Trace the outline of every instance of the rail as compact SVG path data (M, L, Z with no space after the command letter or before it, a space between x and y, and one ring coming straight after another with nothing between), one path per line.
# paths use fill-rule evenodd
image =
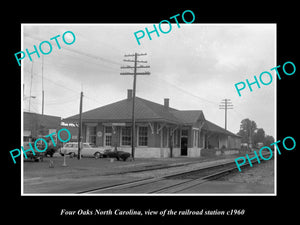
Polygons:
M234 171L238 171L238 170L234 161L227 162L216 164L194 169L189 171L179 172L174 172L174 173L153 178L146 178L128 182L121 183L93 189L78 192L78 194L109 193L116 193L121 194L125 192L126 193L131 189L144 186L146 187L146 190L148 185L155 186L155 183L158 187L144 193L148 194L171 193L176 193L181 192L192 187L206 182L210 180L216 179L221 176L223 176ZM171 180L175 182L171 185L170 183L166 184L166 180ZM246 167L250 165L248 161L248 163L243 165L242 167ZM257 163L257 160L251 162L253 164Z

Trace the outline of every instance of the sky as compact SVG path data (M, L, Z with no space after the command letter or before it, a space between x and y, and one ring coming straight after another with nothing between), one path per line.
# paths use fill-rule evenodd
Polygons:
M158 103L163 104L163 98L170 98L170 107L182 110L202 110L206 119L222 127L225 122L224 110L219 109L222 100L226 98L231 100L234 108L227 111L227 129L234 133L239 131L241 121L246 118L254 120L259 128L263 128L268 135L275 136L275 112L276 86L275 71L269 70L276 66L276 24L186 24L182 22L179 29L174 23L170 32L166 34L159 32L159 38L155 33L151 33L152 41L145 35L138 44L133 33L146 28L153 31L153 24L22 24L22 52L26 49L30 52L34 51L34 44L38 49L41 41L49 41L52 45L52 52L39 58L33 53L31 62L27 56L22 61L22 79L25 86L21 85L23 102L23 111L42 113L42 86L45 94L44 114L58 116L65 118L79 113L79 106L80 92L83 91L83 112L127 98L127 89L132 89L133 77L120 75L121 72L133 72L119 68L128 65L133 66L133 62L124 62L123 59L134 59L130 57L124 57L124 54L147 53L147 56L139 56L138 60L145 60L150 68L137 70L139 72L150 71L151 75L137 76L136 96ZM268 71L273 75L273 81L270 85L252 86L253 92L249 91L248 87L241 92L241 98L237 92L234 85L239 82L254 81L254 76L258 77L264 71ZM62 36L67 31L72 31L75 35L75 42L70 45L63 43ZM65 34L66 42L71 42L73 38L70 34ZM56 35L61 48L60 50L54 40L49 40ZM46 52L50 50L47 44L43 44L42 49ZM264 76L263 81L268 82L269 78Z

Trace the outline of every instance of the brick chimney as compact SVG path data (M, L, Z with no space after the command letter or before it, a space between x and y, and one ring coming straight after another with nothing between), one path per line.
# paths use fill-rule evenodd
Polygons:
M132 89L128 89L127 92L127 98L128 100L132 99L133 95L133 90Z
M169 109L169 98L164 98L164 107L167 109Z

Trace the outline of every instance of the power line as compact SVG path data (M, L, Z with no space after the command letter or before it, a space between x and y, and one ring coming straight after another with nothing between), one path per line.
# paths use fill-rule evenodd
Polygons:
M248 118L248 116L247 116L240 111L239 111L235 109L233 109L233 112L240 116L244 118Z
M186 94L201 100L202 101L204 101L211 104L218 104L218 103L204 98L197 95L190 93L192 92L187 91L184 89L174 84L169 82L164 79L158 77L156 78L165 82L171 86L184 93L186 93Z
M62 48L65 49L69 51L70 52L72 52L80 55L85 56L92 59L102 61L104 62L113 64L118 65L120 66L121 64L119 62L99 56L84 52L84 51L77 50L77 49L65 46ZM24 37L26 37L40 41L45 41L37 37L35 37L31 35L24 34Z
M42 78L45 79L50 82L57 86L58 86L69 91L71 91L77 94L81 92L80 91L70 88L54 81L48 78L44 77ZM95 99L86 95L85 94L85 98L92 100L100 104L102 104L102 103ZM48 105L58 104L62 104L67 101L63 101L65 102L55 102L45 103ZM41 77L41 75L33 72L32 75L39 76ZM76 99L73 100L68 100L71 101L75 101ZM73 99L74 96L72 96L71 99ZM24 72L26 72L25 70Z
M91 60L89 60L85 58L80 58L80 60L81 64L84 60L85 63L92 64L92 65L97 67L97 72L101 71L102 72L108 73L113 72L118 73L119 71L119 67L115 66L112 67L111 65L101 64ZM55 65L55 67L59 67L65 69L66 69L71 72L74 73L74 69L76 71L77 68L74 68L76 67L69 64L63 63L63 60L55 60L54 58L48 57L45 64L45 62L44 61L44 65L48 65L50 66ZM69 55L73 57L78 57L73 54L72 55L67 53L67 55ZM36 64L41 64L40 61L36 61ZM119 66L121 65L120 63Z
M78 90L73 89L69 87L56 82L48 78L47 79L44 75L43 79L45 79L50 82L57 86L58 86L69 91L71 91L77 94L81 92ZM103 103L99 101L90 96L87 96L85 93L84 97L87 99L91 100L100 104L101 104ZM41 77L41 75L34 72L33 73L34 76L38 76ZM23 72L27 72L29 71L25 71ZM47 105L49 104L47 103L46 103ZM56 103L59 104L61 103ZM73 100L73 97L72 98Z
M58 83L48 78L44 77L42 78L45 79L50 82L67 90L77 93L79 93L79 91L77 90L72 89L64 85ZM41 75L36 73L31 73L36 76L42 77ZM24 70L24 72L29 72L25 70Z
M67 100L61 101L57 101L57 100L54 102L50 102L50 104L48 100L47 102L47 105L58 105L65 104L73 102L78 101L78 97L77 96L75 100L73 96L72 98L71 98Z

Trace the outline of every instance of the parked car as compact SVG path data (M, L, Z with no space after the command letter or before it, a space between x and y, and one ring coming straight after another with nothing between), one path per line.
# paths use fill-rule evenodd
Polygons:
M57 153L60 147L56 144L56 145L55 147L52 143L48 143L48 147L44 154L47 158L47 156L53 157L53 156L56 151Z
M82 144L81 155L83 157L92 157L99 158L103 157L104 150L100 148L94 147L90 147L92 146L88 143L84 143ZM60 150L60 154L63 156L64 154L69 155L72 157L73 157L77 156L78 152L78 143L76 142L68 142L70 143L66 143Z
M31 145L34 150L34 155L32 151L27 151L26 153L27 159L24 154L24 160L32 160L36 162L43 161L44 153L45 152L40 152L36 150L34 146L34 142L24 142L23 145L24 150L26 150L30 148L29 143L31 144ZM37 145L37 147L40 149L44 149L45 146L41 146L38 142Z
M105 149L107 150L104 150L103 157L111 158L115 158L119 161L121 158L124 162L125 161L132 155L130 153L122 151L118 151L109 149Z

